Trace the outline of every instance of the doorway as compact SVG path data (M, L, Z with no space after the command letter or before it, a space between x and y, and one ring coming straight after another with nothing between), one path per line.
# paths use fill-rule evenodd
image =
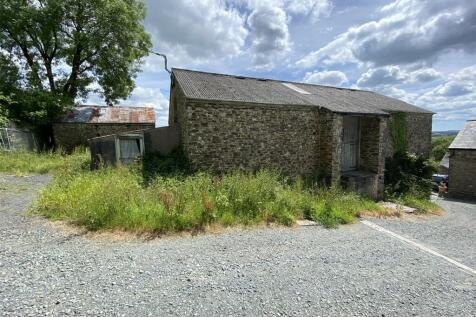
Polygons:
M342 148L341 167L343 172L356 170L358 169L360 148L360 118L353 116L344 116L343 123L343 135Z

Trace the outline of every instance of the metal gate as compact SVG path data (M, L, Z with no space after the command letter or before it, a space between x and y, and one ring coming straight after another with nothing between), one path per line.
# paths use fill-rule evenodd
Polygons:
M347 171L356 170L358 167L360 135L360 122L359 117L345 116L343 122L343 131L342 154L342 171Z

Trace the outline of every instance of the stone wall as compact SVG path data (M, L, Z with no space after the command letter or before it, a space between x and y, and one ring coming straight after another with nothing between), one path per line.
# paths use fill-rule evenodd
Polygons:
M163 155L167 155L169 154L178 148L180 144L179 131L178 125L173 126L161 127L152 129L144 130L143 134L145 147L145 153L157 153Z
M449 167L449 195L453 197L468 198L476 199L476 179L475 175L476 167L476 150L450 150Z
M182 140L183 149L193 169L209 169L221 171L234 169L255 170L266 167L272 167L277 168L288 174L311 174L317 170L319 138L318 120L319 116L317 108L279 107L268 105L258 105L215 103L201 103L188 102L183 116L178 113L179 121L186 121L180 123L185 134Z
M408 147L408 151L429 157L431 150L431 142L432 120L432 114L416 113L408 113L405 120L406 124L406 135ZM394 143L387 124L384 133L384 138L388 141L383 144L384 148L385 157L392 157L394 153ZM393 114L388 120L393 120Z
M143 129L154 128L155 124L109 124L101 123L103 124L69 123L55 123L53 127L55 140L56 144L67 151L71 151L76 147L81 145L84 146L88 146L88 140L95 137L102 136L124 132Z
M407 135L408 149L410 152L422 155L426 157L429 157L431 150L432 117L432 114L416 113L408 113L406 116L406 122L407 126L406 129Z
M343 116L326 110L321 110L319 117L319 158L320 158L318 166L319 174L326 177L327 182L330 184L339 184L341 175L341 149L343 128Z
M376 174L375 178L372 181L369 192L370 196L376 199L380 199L383 197L384 187L385 157L385 148L384 144L388 143L388 134L386 134L387 129L388 118L384 117L361 117L361 136L360 151L359 170L370 172Z

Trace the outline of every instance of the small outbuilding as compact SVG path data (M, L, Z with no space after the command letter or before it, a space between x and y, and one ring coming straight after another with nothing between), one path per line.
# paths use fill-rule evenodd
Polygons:
M451 197L462 198L476 199L476 120L469 120L458 134L452 143L449 147L449 185L448 192Z
M91 169L99 168L102 164L115 166L119 164L128 165L143 157L144 154L153 153L163 155L168 155L179 146L179 132L177 127L160 127L151 129L131 131L89 139L89 145L91 156Z
M53 130L56 144L69 152L78 146L88 146L88 139L103 136L130 131L155 128L155 112L154 108L148 107L130 107L116 106L112 107L92 106L78 106L67 112L58 122L53 124Z

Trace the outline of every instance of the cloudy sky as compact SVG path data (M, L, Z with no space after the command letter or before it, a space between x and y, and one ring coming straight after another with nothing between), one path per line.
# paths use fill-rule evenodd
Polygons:
M433 130L460 129L466 119L476 118L476 0L239 0L147 0L148 14L144 24L152 36L155 51L167 54L171 66L199 70L227 73L373 90L437 112L434 118ZM169 77L163 70L163 62L159 57L149 56L137 81L137 87L130 99L120 104L153 106L157 109L158 125L167 125L169 88Z

